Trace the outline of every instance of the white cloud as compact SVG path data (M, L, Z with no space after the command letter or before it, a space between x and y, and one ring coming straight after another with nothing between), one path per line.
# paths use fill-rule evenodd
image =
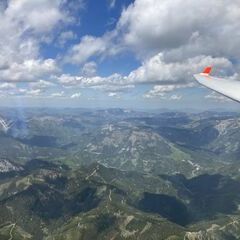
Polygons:
M39 80L39 81L27 83L24 83L24 85L16 83L5 82L1 83L0 84L0 91L1 95L6 97L11 96L18 96L33 97L46 96L48 95L47 92L48 91L50 87L55 87L55 84L52 83L44 80Z
M41 43L47 41L51 41L52 36L63 27L65 23L71 22L72 17L66 0L15 0L10 0L5 4L1 4L0 9L0 81L36 81L40 78L47 76L47 77L58 70L56 60L52 59L45 59L41 57L40 51ZM82 1L76 0L75 2L81 3ZM69 37L69 35L65 34L65 38Z
M0 83L0 90L10 90L16 88L16 84L10 83Z
M125 9L124 9L115 29L111 32L106 32L102 37L86 36L82 38L81 42L73 47L68 54L68 61L75 64L81 64L94 57L104 57L113 55L125 50L135 51L136 55L142 59L142 63L140 67L125 76L118 74L114 74L108 77L100 77L98 76L86 78L82 76L78 77L69 76L65 83L72 84L79 84L86 87L93 87L101 89L107 89L111 92L116 92L112 88L122 88L139 84L174 85L185 85L193 82L193 74L201 71L207 65L213 65L219 75L226 75L233 78L238 66L238 61L231 62L231 59L240 59L240 48L238 47L240 40L240 36L238 33L240 30L240 4L238 0L234 0L230 2L227 0L214 0L210 1L204 0L197 1L187 0L183 2L179 0L174 1L170 0L158 1L160 0L136 0Z
M129 84L126 76L123 76L119 74L113 74L107 77L94 76L90 77L82 76L76 76L68 74L62 74L62 75L55 77L55 81L57 82L61 85L66 88L88 88L97 89L106 92L124 92L134 88L136 86L133 84Z
M76 76L68 74L63 74L55 79L65 87L74 87L91 88L98 89L109 92L119 92L128 90L134 88L138 84L153 84L158 85L150 93L146 94L146 97L150 97L153 95L158 95L170 89L172 91L180 87L192 86L194 82L193 77L193 73L201 72L204 67L210 64L220 69L224 72L226 69L231 70L233 67L231 62L224 58L214 58L207 56L199 56L180 62L166 62L162 54L158 54L153 57L143 62L141 66L127 75L113 74L107 77L95 76Z
M110 9L114 8L116 4L116 0L108 0Z
M61 28L64 23L74 22L74 16L70 13L74 8L77 12L82 5L82 0L74 0L70 2L66 0L9 0L7 5L0 4L0 82L9 82L1 85L0 89L11 89L11 93L35 95L41 94L50 87L56 87L53 96L63 96L65 92L61 92L61 86L66 87L92 88L107 92L111 95L131 89L140 84L151 84L155 85L144 97L166 97L166 94L178 88L189 86L193 81L193 74L200 71L207 65L212 64L217 71L217 75L226 75L234 79L239 76L235 73L240 68L239 61L234 61L240 58L240 50L238 46L240 41L240 5L239 0L211 0L187 1L177 0L136 0L123 11L114 31L104 33L102 37L90 36L84 36L79 43L67 50L66 56L62 56L64 63L82 65L81 75L72 75L66 72L59 74L58 60L52 59L44 59L41 55L40 47L42 42L54 39L63 46L69 40L75 38L75 33ZM117 54L122 51L131 51L135 53L138 59L142 62L140 66L128 74L124 75L116 73L106 77L97 76L97 60ZM32 82L27 85L31 90L18 89L14 84L19 82ZM181 96L174 94L169 99L179 100ZM109 0L110 7L114 7L115 1ZM52 36L56 33L60 34L58 38Z
M58 38L58 42L61 47L63 47L67 42L71 40L76 39L77 36L74 32L70 31L66 31L62 32Z
M90 77L80 76L76 76L68 74L62 74L61 76L57 77L57 81L64 86L68 87L69 86L89 87L92 87L104 85L120 85L124 84L122 76L118 74L114 74L109 76L110 77L104 77L96 76Z
M36 89L44 89L55 86L55 84L51 82L43 80L40 80L36 82L32 82L29 84L31 88Z
M66 62L69 62L75 64L79 64L83 63L93 56L98 56L105 52L107 50L108 44L107 45L108 41L107 42L105 38L99 38L91 36L84 36L79 44L76 45L71 48L66 58Z
M163 54L161 52L143 63L141 67L131 72L127 78L129 83L146 83L171 84L185 84L189 82L193 81L193 74L197 73L202 71L204 67L210 64L217 68L224 70L228 69L232 69L233 65L228 59L222 58L213 58L209 56L199 56L192 58L186 60L181 62L167 62L164 58Z
M144 95L145 98L151 98L160 97L164 97L166 93L173 91L178 88L179 88L179 86L173 85L168 85L160 86L162 85L157 85L155 86L154 86L152 90L151 90L145 94Z
M89 62L85 64L84 65L82 68L82 74L85 76L89 77L96 76L97 69L97 65L96 63L92 61L93 62Z
M47 76L47 77L51 74L55 73L59 70L56 63L53 59L40 60L40 59L34 60L36 59L28 59L30 60L26 60L21 63L14 62L7 68L0 70L0 81L11 81L15 82L20 81L34 81L41 77Z
M167 94L179 88L184 87L181 85L166 85L162 86L159 85L155 86L148 92L143 95L144 98L158 98L167 100L171 100L178 101L182 99L182 95L176 94L175 94L168 96ZM186 85L185 87L187 87Z
M178 101L182 99L182 96L180 95L175 94L169 97L171 98L168 99Z
M32 97L36 97L41 96L44 91L43 89L36 89L20 88L16 87L11 89L10 89L6 92L2 93L6 96L14 96L12 97L19 96Z
M79 98L80 98L81 94L80 92L76 93L75 93L70 96L70 98L74 99Z
M212 100L216 102L229 102L234 100L231 100L228 98L222 95L215 92L212 92L204 97L207 99L208 99Z
M115 54L122 50L133 50L140 57L144 60L157 54L161 53L168 62L174 62L203 55L228 58L239 59L240 55L240 49L238 45L240 41L240 36L238 33L240 30L240 5L239 0L221 0L203 0L197 1L187 0L183 2L179 0L174 1L170 0L158 1L160 0L136 0L123 11L115 29L111 32L106 32L102 37L86 36L82 38L81 42L72 48L69 55L69 61L78 64L83 62L94 56L100 57ZM82 51L86 48L86 52Z
M115 92L111 92L107 95L110 97L116 97L117 95L117 93Z
M18 26L23 25L23 29L27 30L31 30L35 33L43 33L50 32L56 25L58 23L66 17L62 11L60 10L61 2L60 0L55 0L51 1L47 0L20 0L22 1L16 0L9 0L8 7L5 11L5 16L14 23L18 25Z
M65 57L64 61L67 63L78 64L82 64L90 60L94 57L98 57L103 58L107 56L111 56L115 55L121 51L122 46L119 44L115 44L115 42L113 41L116 36L116 31L111 31L113 32L109 32L105 33L102 37L96 37L87 35L83 37L79 43L75 45L71 48L70 49Z
M53 97L63 97L64 95L64 91L60 91L62 92L56 92L51 94L50 96Z
M156 0L135 0L122 14L118 24L118 30L122 35L124 43L142 54L156 53L161 52L174 58L178 55L181 57L191 57L203 54L207 55L235 57L240 54L240 49L237 47L240 40L240 35L238 33L240 28L239 24L240 18L240 4L238 0L210 0L201 0L197 1L187 0L183 2L182 0L166 0L162 1Z
M25 92L25 95L32 96L37 96L41 95L42 91L41 89L31 89L33 90L29 90Z
M125 92L129 91L134 88L135 88L135 85L131 84L133 85L127 84L126 86L126 83L113 84L110 82L106 82L105 84L93 86L92 88L101 90L107 92Z
M121 97L119 93L120 92L110 92L108 93L108 97L109 97L117 99L121 99Z

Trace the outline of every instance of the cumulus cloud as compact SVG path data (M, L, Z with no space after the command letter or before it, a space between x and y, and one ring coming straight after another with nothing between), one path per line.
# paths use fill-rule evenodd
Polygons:
M88 88L100 90L104 92L125 92L130 90L134 88L136 86L133 84L128 83L128 81L127 76L123 76L119 74L113 74L107 77L95 76L86 76L78 75L62 74L62 75L55 77L55 82L59 84L65 88Z
M74 99L79 98L81 97L81 93L79 92L77 93L75 93L70 96L70 98Z
M217 102L229 102L234 100L231 100L228 98L222 95L215 92L211 92L211 93L205 96L205 99L209 99L214 101Z
M208 56L199 56L187 59L187 60L179 62L169 62L164 59L164 55L161 53L154 56L148 60L144 62L139 68L131 72L128 77L128 81L132 83L147 83L170 84L168 83L175 84L185 84L192 81L193 77L192 76L194 73L201 72L205 66L210 65L214 65L214 67L224 70L229 69L231 70L233 67L232 63L226 58L215 58Z
M58 77L57 76L57 81L61 84L66 87L76 86L83 87L92 87L104 85L108 84L111 85L120 85L124 84L122 77L120 74L115 74L111 75L108 77L92 76L94 77L76 76L68 74L63 74Z
M118 30L122 35L124 43L142 54L163 52L172 58L181 57L191 57L202 54L216 56L223 56L234 57L240 54L239 48L236 48L240 40L239 31L240 11L240 5L238 0L229 1L225 0L220 1L218 0L203 0L197 1L187 0L183 2L180 0L173 1L169 0L160 1L156 0L137 0L129 6L122 14L118 24Z
M143 96L148 98L155 97L166 97L170 92L182 87L190 86L193 82L193 74L199 72L207 65L213 65L217 75L222 76L227 76L233 79L239 77L235 72L240 69L239 61L235 60L240 58L240 50L238 46L240 41L240 7L239 0L211 0L187 1L177 0L136 0L125 9L118 20L115 29L100 36L83 36L78 43L66 49L66 56L62 56L62 64L69 63L77 66L81 65L80 74L74 75L66 71L61 71L57 59L43 59L40 50L42 42L51 42L53 33L58 30L58 38L53 38L64 47L66 42L76 37L74 32L65 29L60 33L61 23L69 23L74 22L74 17L69 11L78 11L82 6L82 0L69 1L65 0L20 0L9 0L7 4L0 4L0 82L8 82L2 88L15 90L17 82L27 82L33 95L42 94L47 88L58 86L52 96L59 97L65 94L59 85L65 88L92 88L104 91L111 95L126 91L140 84L150 84L155 86ZM107 58L124 51L132 51L140 62L140 66L125 75L117 73L102 77L97 75L97 61ZM180 100L181 95L173 94L168 99ZM15 94L30 94L22 88ZM115 1L109 0L110 7L115 5Z
M240 5L238 0L234 0L230 2L226 0L219 1L215 0L210 1L204 0L197 1L187 0L183 2L180 0L173 1L169 0L160 1L156 0L136 0L125 9L123 10L116 27L112 32L106 32L102 37L86 36L81 39L80 43L72 47L68 53L68 61L74 64L81 64L94 57L101 57L110 56L126 50L135 52L141 61L142 65L125 76L115 74L104 78L97 76L89 78L68 76L68 80L64 83L73 84L81 84L85 86L89 86L97 88L124 88L124 86L133 86L139 84L172 85L180 85L183 87L193 81L193 74L201 71L206 65L213 65L215 69L219 69L217 74L221 76L236 77L237 61L232 61L232 59L239 59L240 55L240 49L238 45L240 41L240 36L238 33L240 30ZM153 89L149 96L160 94Z
M68 15L62 8L63 0L55 0L51 1L45 0L38 0L34 1L28 0L9 0L5 4L1 5L0 12L0 81L5 82L9 82L36 81L43 77L47 78L58 71L56 60L52 59L43 59L40 55L40 44L54 32L60 22L67 21Z
M42 91L41 89L33 89L31 90L27 90L25 93L26 96L37 96L41 95Z
M110 97L116 97L117 95L117 93L115 92L111 92L107 95Z
M120 99L121 97L118 92L110 92L109 91L108 96L113 98Z
M59 37L58 38L58 42L61 47L65 47L64 46L68 41L76 39L77 35L72 31L63 31L65 32L61 32Z
M171 95L169 99L171 100L178 101L182 99L182 95L181 95L173 94L175 95Z
M148 99L155 98L159 98L167 100L171 100L178 101L182 99L182 95L176 94L175 94L168 96L167 94L177 89L182 87L183 86L173 85L167 85L163 86L157 85L158 86L154 86L153 89L152 89L143 95L144 98L150 98ZM186 85L185 87L187 87Z
M17 96L32 97L38 97L42 95L44 91L45 90L40 89L36 89L20 88L16 87L14 88L10 88L8 92L4 92L3 95L6 96L19 97Z
M61 11L61 1L59 0L47 1L49 0L35 0L37 1L25 0L20 1L18 0L9 0L7 6L0 11L0 33L1 37L0 42L0 51L2 57L3 55L8 62L25 60L30 58L37 57L39 52L39 43L42 37L49 36L49 34L57 25L60 21L64 21L67 17L64 11Z
M82 74L85 76L89 77L96 76L97 70L97 65L96 63L92 61L93 62L89 62L85 64L84 65L82 68Z
M238 45L240 41L239 29L240 13L240 5L238 0L234 0L230 2L227 0L218 1L220 0L203 0L197 1L187 0L183 2L179 0L174 1L168 0L161 1L157 0L136 0L125 9L123 11L115 29L111 32L105 33L102 37L86 36L82 38L81 42L72 48L69 55L72 63L81 63L93 56L100 56L109 54L109 48L114 50L110 53L115 54L122 50L133 50L142 59L148 58L158 53L162 53L168 61L180 61L183 59L192 58L201 55L231 58L239 58L240 52ZM90 49L84 53L82 52L85 47Z
M50 59L43 60L39 59L30 59L24 61L20 63L14 62L7 68L0 70L0 81L11 81L15 82L22 81L22 82L27 81L32 81L36 80L40 77L48 76L55 73L59 71L58 67L55 61L56 60Z
M36 82L32 82L28 85L33 89L44 89L55 86L55 84L51 82L47 81L40 79L42 80L40 80Z
M226 69L231 70L233 67L232 63L227 59L223 58L213 58L209 56L199 56L180 62L166 62L162 53L160 53L142 63L140 67L133 71L128 75L123 75L115 73L107 77L95 76L78 75L63 74L56 78L56 81L65 87L74 87L91 88L98 89L109 92L121 92L134 88L138 84L153 84L158 85L152 90L144 96L146 97L159 96L165 92L173 91L177 88L189 86L193 86L193 74L197 72L201 72L206 65L213 64L217 68L221 69L223 72L219 72L220 75L225 72ZM96 64L90 63L84 66L84 68L94 68Z
M10 90L16 88L16 84L10 83L0 83L0 90Z
M108 32L103 35L102 37L98 37L87 35L83 37L79 43L70 48L64 60L67 63L78 64L82 64L90 60L94 57L98 57L103 58L107 56L112 56L117 54L121 52L122 48L121 44L115 44L114 38L118 36L116 31L111 31L113 32Z
M8 7L5 12L5 15L14 22L19 25L20 24L24 25L24 27L37 33L43 33L51 31L53 27L55 27L57 23L61 20L63 20L64 16L62 12L60 11L60 7L61 1L57 0L50 1L46 0L38 0L34 1L26 0L9 0Z
M56 97L63 97L64 95L64 91L60 91L62 92L55 92L50 95L50 96L55 98Z
M107 49L108 45L108 41L104 38L99 38L91 36L84 36L79 44L76 45L71 48L67 56L65 61L68 62L76 64L80 64L86 61L91 57L94 56L98 56L104 53Z
M92 88L101 90L105 92L113 92L118 93L123 92L127 92L133 89L134 87L135 89L135 85L131 84L125 84L127 83L123 84L124 83L117 84L113 84L110 82L111 83L106 82L106 84L101 85L97 85L93 87Z
M163 97L164 97L166 93L170 92L178 88L179 88L179 86L173 85L166 85L162 86L160 85L156 85L158 86L154 86L152 90L151 90L145 94L144 95L145 98Z

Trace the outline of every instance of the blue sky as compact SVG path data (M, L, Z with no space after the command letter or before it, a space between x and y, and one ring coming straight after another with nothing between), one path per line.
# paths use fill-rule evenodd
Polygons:
M162 108L182 109L189 108L205 109L216 108L238 109L239 105L198 85L193 79L192 75L200 71L207 65L213 65L215 75L239 79L239 69L240 50L238 46L240 41L239 29L240 11L240 4L238 0L234 0L229 4L229 0L202 0L198 1L186 0L183 6L182 1L163 0L95 0L51 0L9 0L0 2L0 90L1 106L13 106L20 105L24 106L79 107L115 107L157 109Z

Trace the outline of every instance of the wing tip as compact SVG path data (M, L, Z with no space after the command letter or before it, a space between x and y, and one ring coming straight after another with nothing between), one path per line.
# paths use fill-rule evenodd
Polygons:
M212 66L208 66L203 70L202 74L207 75L209 75L210 74L212 70Z

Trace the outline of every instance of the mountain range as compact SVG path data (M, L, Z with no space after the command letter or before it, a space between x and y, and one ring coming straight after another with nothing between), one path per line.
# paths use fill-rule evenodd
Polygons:
M132 239L183 239L188 240L199 239L240 239L240 171L239 155L240 117L239 113L221 112L184 113L180 112L139 112L123 109L94 110L78 109L55 110L51 109L24 109L24 116L13 109L3 109L1 115L4 120L11 123L9 131L1 130L0 135L0 239Z

